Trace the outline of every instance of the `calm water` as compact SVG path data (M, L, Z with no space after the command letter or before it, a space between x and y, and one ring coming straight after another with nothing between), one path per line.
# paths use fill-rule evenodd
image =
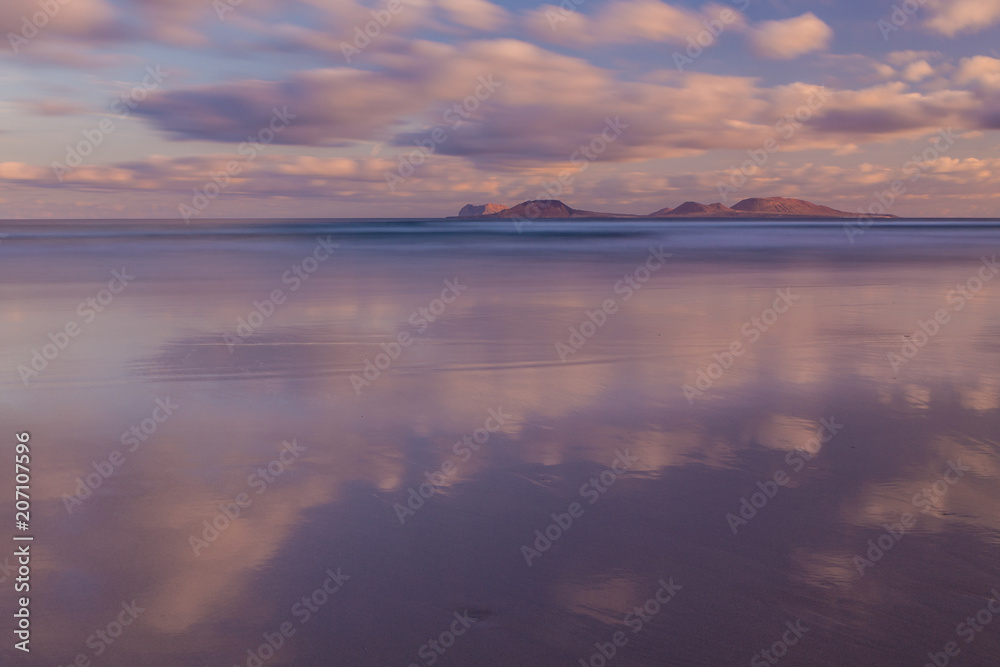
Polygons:
M10 459L17 431L31 432L31 654L13 650L13 462L0 465L3 504L2 664L142 666L367 665L581 666L696 665L924 665L936 654L956 665L995 665L1000 654L1000 617L988 606L1000 584L1000 279L985 261L1000 250L1000 228L984 223L955 227L901 222L848 239L839 224L534 223L518 234L511 225L427 222L158 227L155 235L136 225L6 225L0 246L1 406Z

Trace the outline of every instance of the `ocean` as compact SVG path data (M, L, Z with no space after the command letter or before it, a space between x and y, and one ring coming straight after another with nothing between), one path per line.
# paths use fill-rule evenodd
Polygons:
M197 223L118 221L8 222L0 225L1 398L8 461L0 478L7 526L0 559L3 664L134 666L443 666L852 665L995 664L1000 647L1000 335L1000 226L994 221L882 220L864 228L838 222L702 221L484 222L243 220ZM29 591L16 593L18 549L30 544ZM30 654L15 648L18 612L29 608ZM20 487L31 505L24 529L15 522ZM29 452L28 473L14 467L20 451Z

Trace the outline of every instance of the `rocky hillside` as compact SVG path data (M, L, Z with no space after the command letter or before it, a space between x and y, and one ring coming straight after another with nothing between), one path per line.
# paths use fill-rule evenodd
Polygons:
M663 208L646 215L606 213L575 209L558 200L529 200L508 208L500 204L468 205L462 207L457 219L521 219L620 218L764 218L768 219L827 218L854 218L858 215L799 199L780 197L747 198L729 207L721 203L703 204L689 200L674 208ZM869 216L875 218L892 218L896 215Z
M634 217L575 209L558 200L529 200L516 205L510 208L504 208L496 212L472 215L468 214L468 210L481 208L478 206L468 205L462 208L459 214L458 218L495 219L509 219L513 218L530 220L543 219L594 218L621 217Z
M768 198L750 198L742 200L733 206L731 210L742 211L757 214L771 214L785 216L825 217L855 217L852 214L825 206L798 199L779 197L770 197Z
M732 214L733 210L721 203L705 204L691 201L687 201L674 209L661 209L661 211L651 214L651 217L669 216L690 217L724 217Z
M507 210L507 206L495 203L489 203L482 205L474 205L470 204L462 207L458 217L469 217L486 215L500 212Z

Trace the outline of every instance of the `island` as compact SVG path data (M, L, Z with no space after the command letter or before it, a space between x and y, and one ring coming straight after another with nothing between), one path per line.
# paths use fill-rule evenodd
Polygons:
M704 204L688 200L675 208L662 208L647 215L598 212L573 208L558 200L529 200L508 208L504 204L493 203L463 206L458 216L451 216L445 219L478 220L507 219L522 220L553 219L644 219L671 218L728 219L733 218L756 219L822 219L855 218L863 215L867 218L889 219L898 217L890 214L874 215L847 212L804 200L784 197L746 198L730 207L720 203Z

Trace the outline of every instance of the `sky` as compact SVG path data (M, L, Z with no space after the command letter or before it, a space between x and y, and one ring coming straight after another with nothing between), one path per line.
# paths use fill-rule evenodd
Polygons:
M888 212L900 216L1000 217L1000 0L719 0L715 2L642 0L561 0L561 4L480 0L2 0L0 18L0 218L169 218L438 217L456 214L462 205L556 198L583 210L646 213L687 201L734 203L746 197L793 196L848 211Z

